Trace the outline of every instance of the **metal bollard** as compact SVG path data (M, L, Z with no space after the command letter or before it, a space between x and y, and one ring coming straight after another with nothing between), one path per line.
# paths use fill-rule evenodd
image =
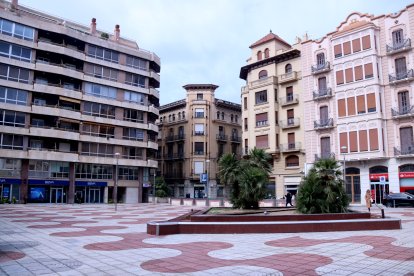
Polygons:
M381 212L382 218L385 218L385 214L384 209L381 209Z

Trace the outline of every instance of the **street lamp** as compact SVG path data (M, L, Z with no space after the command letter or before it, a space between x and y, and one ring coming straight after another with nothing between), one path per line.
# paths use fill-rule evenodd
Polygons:
M117 196L118 180L118 163L120 155L120 153L116 152L118 153L115 153L116 162L116 166L115 179L114 186L113 199L115 206L115 211L117 211Z
M156 169L151 169L151 173L153 174L153 185L152 183L153 189L153 201L154 205L156 203L155 198L155 190L156 192L155 185Z
M345 154L344 154L347 150L347 146L343 146L342 145L341 150L343 153L343 177L344 185L346 185L345 168Z
M208 160L210 159L206 160L207 166L206 165L207 169L206 167L207 171L207 175L206 190L206 195L208 200L209 194L209 172L210 164L210 160Z

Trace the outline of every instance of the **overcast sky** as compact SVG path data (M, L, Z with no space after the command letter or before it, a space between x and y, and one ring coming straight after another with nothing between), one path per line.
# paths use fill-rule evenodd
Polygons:
M306 31L311 39L319 38L335 29L350 13L355 11L377 15L396 12L404 8L414 0L262 0L103 0L19 0L20 4L89 26L92 17L97 18L97 29L112 33L116 24L120 24L121 36L136 40L139 47L156 53L161 59L161 72L160 103L164 104L184 98L185 92L182 85L193 83L209 83L219 85L215 97L240 103L240 88L246 83L239 78L240 68L246 64L246 60L250 55L250 45L272 31L290 44L294 43L296 36L302 37Z

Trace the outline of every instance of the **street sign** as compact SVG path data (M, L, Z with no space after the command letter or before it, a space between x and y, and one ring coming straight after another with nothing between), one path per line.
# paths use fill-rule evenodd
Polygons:
M379 179L381 184L385 184L386 182L386 177L384 176L380 176L380 178Z
M203 173L202 175L201 173L200 182L201 183L207 183L207 177L208 179L207 174L208 173Z

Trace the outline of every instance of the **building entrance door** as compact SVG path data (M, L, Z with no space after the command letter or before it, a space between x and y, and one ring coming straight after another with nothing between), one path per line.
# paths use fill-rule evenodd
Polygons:
M360 170L357 168L346 168L346 178L345 184L346 192L349 198L351 203L360 203L361 201L361 195L360 174Z
M100 198L100 191L101 193L100 189L92 188L90 188L89 191L89 203L101 203L100 200L101 196Z
M50 199L50 203L63 203L63 188L51 188Z

